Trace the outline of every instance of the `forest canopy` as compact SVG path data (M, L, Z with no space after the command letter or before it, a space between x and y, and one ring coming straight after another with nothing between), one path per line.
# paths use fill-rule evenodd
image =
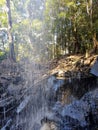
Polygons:
M51 59L60 56L60 55L71 54L83 53L83 54L87 52L92 53L97 53L98 51L98 1L96 0L59 0L61 1L55 0L4 0L0 0L0 59L2 59L6 57L6 56L11 60L15 61L20 60L24 58L28 58L34 59L34 58L38 61L45 58L47 59Z

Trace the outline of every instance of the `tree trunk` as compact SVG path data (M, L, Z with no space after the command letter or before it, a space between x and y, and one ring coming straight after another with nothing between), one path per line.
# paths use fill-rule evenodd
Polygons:
M91 28L92 30L92 23L93 25L92 20L92 11L93 1L91 0L86 0L86 6L87 14L88 14L90 18L90 22Z
M10 4L10 0L6 0L6 5L8 9L7 15L8 17L8 30L9 44L9 59L12 61L16 61L15 53L14 49L14 45L12 31L12 24L11 11Z
M92 18L92 10L93 2L94 1L90 0L90 16L91 28L91 30L93 25Z
M74 53L76 54L80 52L80 47L81 49L80 44L78 40L78 36L77 27L75 27L74 32L74 40L75 38L74 45Z
M94 53L97 53L98 49L98 42L96 38L96 32L93 37L93 41L94 45L93 50Z

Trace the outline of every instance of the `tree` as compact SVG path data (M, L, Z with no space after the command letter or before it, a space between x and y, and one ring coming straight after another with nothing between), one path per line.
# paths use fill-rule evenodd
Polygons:
M47 0L46 3L46 8L47 16L46 14L47 22L47 26L52 29L51 33L55 36L55 32L56 32L57 40L57 46L62 50L66 50L66 47L69 53L84 53L88 50L92 50L92 47L97 53L98 45L97 37L98 31L98 16L97 14L98 10L97 8L98 4L97 0L91 1L93 0L85 0L87 1L81 0L60 0L62 1L54 0L53 1ZM51 17L49 17L50 15L51 13ZM51 25L52 23L52 27Z
M15 52L14 47L14 43L12 31L12 22L11 11L10 4L10 0L6 0L7 11L8 21L8 30L9 44L9 59L13 61L16 61Z

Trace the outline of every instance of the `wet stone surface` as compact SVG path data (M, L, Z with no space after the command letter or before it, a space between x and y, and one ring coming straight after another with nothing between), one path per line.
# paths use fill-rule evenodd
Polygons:
M37 86L34 89L34 87L27 92L25 96L17 106L10 117L12 118L12 123L9 129L10 130L61 130L96 130L97 126L98 119L97 114L98 116L98 97L97 92L98 94L97 83L97 79L94 77L89 77L89 79L71 79L70 83L69 80L62 79L58 79L54 76L50 76L50 77L46 79ZM28 100L25 104L26 99L29 95L30 96L30 100ZM2 124L6 125L7 120ZM19 110L19 113L17 113L17 110ZM81 92L81 93L78 92L82 91ZM23 105L20 104L22 103Z
M55 90L56 92L56 101L57 101L52 109L53 114L54 115L43 118L43 121L42 126L40 130L96 130L97 127L98 129L98 93L97 84L97 80L95 77L91 77L87 79L76 80L78 79L72 80L74 81L70 83L63 80L63 82L60 81L60 86L57 86L58 83L56 82L59 82L54 80L56 88ZM69 91L67 90L70 90L71 91L67 97L66 95L64 100L68 100L71 96L72 98L73 99L66 103L67 102L62 102L62 93L63 94L67 92L67 95ZM78 91L82 92L81 93L81 95L79 95Z
M96 130L97 127L98 129L98 96L97 92L98 94L98 89L94 89L96 90L87 93L79 100L77 100L68 105L62 106L61 105L62 109L60 113L59 111L59 107L53 112L55 112L55 116L51 117L47 117L42 126L41 130L47 130L45 129L49 130ZM55 127L52 129L51 126L52 128L51 124L53 123Z

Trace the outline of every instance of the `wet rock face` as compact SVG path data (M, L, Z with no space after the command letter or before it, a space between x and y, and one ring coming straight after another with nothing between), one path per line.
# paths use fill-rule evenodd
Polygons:
M64 107L61 113L61 114L67 122L67 117L69 117L69 119L70 119L68 123L70 124L71 127L72 125L71 126L72 123L76 126L77 123L77 127L81 127L83 129L87 128L87 130L89 130L91 127L92 129L93 130L93 127L96 127L94 126L98 127L98 123L97 125L98 119L98 89L95 90L87 93L79 100L75 101L71 104L67 106ZM76 123L73 122L77 121L76 122Z
M87 93L79 100L77 100L68 105L62 106L60 106L60 103L58 108L56 103L56 109L54 109L53 110L55 114L56 115L52 118L48 117L45 119L43 119L43 121L42 126L40 130L96 130L94 129L98 128L98 89L94 89L96 90ZM59 111L60 109L61 111L61 112ZM55 106L53 107L55 108Z
M70 95L72 95L77 98L80 99L81 99L82 96L89 91L95 89L93 88L97 88L97 78L95 76L91 76L89 77L79 79L77 78L73 78L69 79L72 80L70 82L67 80L66 79L62 85L61 83L61 86L56 89L56 93L57 97L63 96L62 95L63 91L65 94L68 89L70 91ZM67 93L68 95L68 92Z
M91 66L91 71L90 72L94 75L98 77L98 56L96 60L96 61L92 67Z
M56 127L53 123L53 125L47 122L48 123L44 123L44 124L40 130L60 130L57 128Z
M39 130L83 130L81 126L80 126L78 121L74 119L73 119L70 117L66 117L65 122L62 117L62 123L60 122L56 122L54 118L54 120L49 120L49 119L43 123L41 129Z
M45 118L41 120L41 122L42 126L40 130L60 130L60 124L59 124L55 121L47 118L46 116Z
M40 125L37 123L35 123L32 129L33 130L39 130L40 129Z

